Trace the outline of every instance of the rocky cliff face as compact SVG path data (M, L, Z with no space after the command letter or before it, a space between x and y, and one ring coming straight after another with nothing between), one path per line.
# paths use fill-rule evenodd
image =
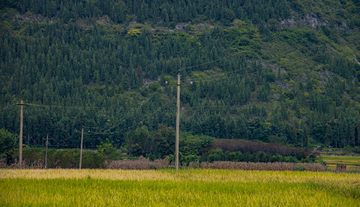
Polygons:
M293 16L291 19L287 19L280 21L280 23L278 25L280 29L286 28L287 27L294 28L298 26L300 24L306 26L311 26L312 29L315 30L320 26L322 25L326 26L330 24L329 23L327 20L323 21L318 20L318 19L315 14L307 14L302 18L297 21L296 21Z

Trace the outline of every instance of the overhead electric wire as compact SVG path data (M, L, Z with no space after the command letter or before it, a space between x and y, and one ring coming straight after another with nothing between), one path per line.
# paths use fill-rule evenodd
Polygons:
M28 106L46 107L63 108L77 108L81 109L85 108L96 109L108 108L113 109L118 107L96 107L80 106L69 106L53 105L37 104L35 104L27 103ZM140 107L146 103L147 103L147 101L151 99L155 94L161 90L161 88L160 87L157 91L153 92L153 94L144 102L140 104ZM130 111L136 108L131 108L126 110L124 108L124 111ZM144 110L153 110L151 109L141 109Z
M229 71L227 72L214 75L205 77L204 78L200 77L196 78L192 78L184 80L185 81L189 81L198 82L199 80L206 81L213 80L217 80L226 79L226 77L218 79L212 79L212 77L220 76L230 74L230 75L235 74L238 72L245 71L248 69L256 67L256 65L250 65L252 66L247 66L247 67L232 71ZM318 55L308 57L303 59L290 62L287 62L286 65L295 64L293 63L301 62L306 60L315 58L325 54L330 53L330 52L328 49L327 51L321 54L316 54ZM327 42L325 41L321 41L325 43ZM205 64L210 64L211 62L207 63ZM256 72L251 73L254 74L258 72ZM324 45L328 47L326 44ZM243 74L241 75L245 75L247 74ZM280 68L282 67L280 66L279 66ZM203 80L206 79L208 80ZM225 56L224 58L226 58ZM250 74L249 72L248 74Z
M309 100L307 101L302 101L290 102L284 103L277 101L276 102L274 105L285 106L292 106L295 104L309 104L314 103L312 104L321 103L329 103L336 102L336 100ZM198 109L215 108L231 108L233 107L238 108L243 107L247 107L247 105L229 105L217 106L211 105L209 106L202 106L190 107L192 106L186 107L185 105L185 109ZM269 104L271 104L270 102Z
M28 105L30 106L45 107L63 108L77 108L81 109L86 108L94 109L101 108L114 108L112 107L96 107L80 106L69 106L53 105L37 104L33 104L29 103Z
M198 67L209 64L216 62L217 62L223 59L228 58L242 54L246 52L246 51L244 52L237 52L227 56L217 59L213 61L208 62L199 64L197 65L185 67L180 68L180 70L189 69L191 68Z
M108 131L110 131L114 129L124 122L129 119L128 117L126 118L124 118L120 120L120 123L119 121L111 126L113 126L113 127L109 129L105 129ZM140 109L138 110L143 110L145 109L141 109L141 106L147 103L155 94L161 90L163 89L161 88L158 89L158 90L154 92L152 96L151 96L144 102L140 105ZM133 110L131 115L135 115L133 114L137 112L136 110L135 110ZM151 109L151 110L152 111L156 111L155 112L159 110L160 109ZM114 133L105 133L108 134L116 134ZM97 133L100 134L105 134L103 133ZM149 112L150 110L146 110ZM84 126L85 128L87 127L85 126ZM94 133L93 133L91 134L96 134ZM105 128L104 126L103 128ZM117 133L119 133L118 131Z

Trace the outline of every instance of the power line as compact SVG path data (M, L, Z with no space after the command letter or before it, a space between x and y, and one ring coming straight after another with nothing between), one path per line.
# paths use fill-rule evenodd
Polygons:
M94 109L103 109L108 108L113 109L116 107L95 107L79 106L69 106L53 105L37 104L33 104L29 103L26 105L31 106L42 107L46 107L63 108L75 108L81 109L85 108ZM154 95L162 89L160 87L157 91L153 92L153 94L144 102L140 104L140 107L149 101ZM121 110L123 111L130 111L134 109L135 108L132 108L127 110L123 109ZM153 110L151 109L141 109L144 110Z
M319 100L314 100L310 101L310 100L308 101L298 101L290 103L282 103L277 101L276 104L282 106L290 106L296 104L300 104L323 103L327 103L336 102L336 100L323 100L317 101ZM193 109L199 109L214 108L220 108L224 109L227 108L233 108L231 107L237 108L245 106L245 105L240 106L234 105L216 106L212 105L207 107L206 106L190 107L186 107L184 108Z
M218 76L225 75L231 73L236 73L242 71L244 71L251 68L256 67L254 66L248 66L245 68L240 68L242 69L227 72L214 75L206 77L207 79ZM193 78L184 80L185 81L197 81L197 79L205 79L203 78Z
M217 62L223 59L228 58L242 54L243 54L247 51L243 52L238 52L231 55L220 58L216 60L200 64L192 66L180 68L180 70L186 69L190 69L196 67L198 67L209 64L216 62Z
M200 79L202 80L205 81L218 80L227 79L227 77L216 79L210 79L213 77L229 74L236 73L242 71L246 71L248 69L256 67L256 65L251 65L253 66L248 66L245 68L244 68L237 70L227 72L214 75L203 78L193 78L187 79L184 81L193 81L197 82ZM295 64L293 63L301 62L306 60L315 58L320 56L321 55L319 54L315 55L317 56L313 56L299 60L291 62L286 63L286 65ZM331 52L329 50L321 54L322 55L329 53ZM254 74L258 72L254 72L252 73L246 73L249 74ZM238 77L243 75L239 75L235 77ZM202 79L207 79L209 80L204 80ZM322 42L326 43L325 41ZM281 67L280 64L279 66ZM245 75L247 74L242 74Z

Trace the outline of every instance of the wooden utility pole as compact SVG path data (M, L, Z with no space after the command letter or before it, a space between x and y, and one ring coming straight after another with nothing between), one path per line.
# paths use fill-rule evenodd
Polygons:
M22 152L23 136L23 107L24 105L28 106L28 104L24 104L22 100L21 99L21 104L18 103L16 104L21 106L20 119L20 131L19 148L19 169L23 168L22 167Z
M82 156L83 142L83 133L84 129L82 127L81 141L81 145L80 156L80 160L79 169L81 169L82 161Z
M179 160L179 126L180 108L180 72L178 75L177 92L177 109L176 126L176 135L175 152L175 170L178 170Z
M193 83L194 82L190 82L190 84L180 84L180 79L181 75L180 74L180 70L178 70L178 80L177 84L168 84L168 81L164 82L168 85L177 85L177 109L176 126L176 134L175 151L175 170L178 170L179 166L179 128L180 110L180 86L183 85L192 85Z
M48 145L48 133L47 136L46 146L46 150L45 163L45 170L47 167L47 159Z

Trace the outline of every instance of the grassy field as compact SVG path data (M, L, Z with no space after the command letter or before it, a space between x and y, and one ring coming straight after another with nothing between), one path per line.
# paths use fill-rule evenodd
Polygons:
M57 170L0 170L0 206L43 206L47 205L68 206L205 206L226 206L360 206L360 176L356 174L334 173L329 172L265 171L207 170L182 170L178 172L169 170L151 171L103 170Z
M336 168L336 165L337 163L342 164L346 164L349 171L350 170L356 170L360 171L360 157L358 156L321 156L322 159L327 163L327 167L331 169L334 168Z

